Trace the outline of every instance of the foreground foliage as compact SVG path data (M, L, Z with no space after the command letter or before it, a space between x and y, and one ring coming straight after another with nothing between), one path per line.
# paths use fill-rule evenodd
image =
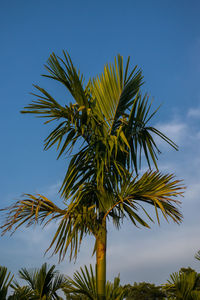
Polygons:
M132 286L130 285L126 286L127 291L126 292L127 295L126 300L157 300L162 299L162 300L166 299L166 294L162 289L160 286L155 286L155 284L148 283L144 282L140 283L134 283L134 285Z
M21 286L17 281L13 281L13 276L10 275L5 267L0 267L0 292L1 300L85 300L98 300L97 281L96 273L93 270L91 264L89 268L85 267L74 273L73 278L59 274L59 272L55 270L55 266L47 267L47 264L43 264L41 268L33 270L21 269L18 274L19 277L25 281L26 285ZM107 281L106 284L106 300L176 300L200 300L200 274L190 268L183 268L178 272L172 273L168 282L160 286L157 286L151 283L144 282L125 285L121 285L119 276L115 278L113 282ZM9 286L12 291L11 295L8 297L8 290ZM61 297L61 292L62 290L65 296Z

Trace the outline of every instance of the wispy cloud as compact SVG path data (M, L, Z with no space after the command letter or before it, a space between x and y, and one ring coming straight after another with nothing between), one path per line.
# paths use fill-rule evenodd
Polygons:
M200 242L198 238L199 230L196 228L180 228L180 227L173 231L160 229L160 232L149 232L149 237L143 233L144 238L141 240L135 238L129 239L129 242L125 244L125 239L121 235L119 244L115 244L109 248L108 262L110 259L110 264L112 267L112 272L116 275L121 269L123 277L128 282L150 280L159 283L163 283L163 277L161 280L158 269L162 268L162 277L165 273L166 280L171 272L178 271L178 269L184 266L195 264L194 255L200 246ZM151 270L152 273L150 277L148 273L144 276L144 270Z
M173 120L167 123L158 123L156 126L160 131L173 141L178 144L182 143L182 139L184 138L187 133L188 128L186 124L178 120ZM158 143L161 143L161 139L160 142ZM163 145L163 142L162 143Z
M189 109L187 116L189 117L200 118L200 108L193 108Z

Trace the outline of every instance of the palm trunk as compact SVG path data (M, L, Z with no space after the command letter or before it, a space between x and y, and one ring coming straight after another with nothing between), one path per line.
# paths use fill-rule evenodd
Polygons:
M96 238L96 259L97 269L96 273L97 279L97 288L98 300L105 300L106 290L106 243L107 239L106 224L106 220L103 220L97 235Z

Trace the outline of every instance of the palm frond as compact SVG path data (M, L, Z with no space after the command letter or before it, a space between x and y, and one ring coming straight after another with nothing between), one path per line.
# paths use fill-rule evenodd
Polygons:
M89 271L86 265L84 268L80 268L80 272L76 271L73 276L73 279L69 277L65 278L67 279L65 284L64 285L63 290L66 295L70 294L86 296L90 299L93 300L97 300L96 278L93 272L92 266L90 264L90 268Z
M200 249L195 255L195 259L199 260L200 262Z
M8 300L28 300L38 300L38 296L34 295L33 291L32 290L29 286L21 286L16 282L14 282L11 286L14 291L8 298Z
M95 273L93 270L91 264L90 267L84 266L84 268L80 268L80 272L76 271L73 276L73 280L70 276L66 278L66 282L64 285L63 290L66 296L70 295L71 296L87 297L87 299L96 300L98 299L97 292L97 282ZM119 276L115 278L113 284L109 281L106 282L106 299L113 300L122 300L126 294L126 288L122 287L120 284L120 280Z
M6 267L0 266L0 299L5 300L6 300L6 296L7 294L8 288L10 285L14 276L15 275L11 276L11 275L10 271L9 273Z
M86 97L86 90L84 90L83 85L83 75L79 73L81 72L76 70L69 55L66 51L63 51L64 59L61 58L57 56L53 53L50 57L47 62L46 68L51 75L42 75L44 76L58 81L65 85L66 87L70 92L73 97L79 105L80 107L84 105L87 109L88 107L88 100Z
M180 205L180 201L176 200L175 198L183 194L184 187L180 181L175 179L173 174L164 175L157 171L147 171L142 177L138 179L138 177L131 178L131 175L127 176L122 180L120 189L118 188L115 192L115 202L113 206L109 209L105 215L105 217L113 214L119 215L119 217L127 216L131 220L134 225L138 224L146 227L150 226L138 215L138 210L141 209L146 216L150 221L154 221L147 212L145 206L149 204L155 208L155 212L158 223L160 223L160 219L158 211L162 212L161 213L167 221L170 217L175 223L180 223L182 219L182 215L177 207Z
M137 65L133 70L127 80L127 75L129 63L129 58L126 65L125 72L123 69L123 57L119 55L115 60L114 64L110 64L105 65L103 73L95 79L93 79L91 89L92 98L96 100L96 109L101 119L105 119L107 124L109 127L109 132L112 133L115 129L115 125L121 116L126 113L133 101L133 99L142 84L142 79L141 70L136 71Z
M130 152L131 160L136 171L138 174L138 166L141 167L141 157L143 153L148 164L149 168L151 168L151 160L157 169L157 163L158 155L160 151L157 146L155 140L155 135L162 139L166 142L176 150L178 150L177 145L157 129L153 127L148 124L149 122L159 109L157 109L152 113L150 113L151 109L152 103L149 103L149 98L146 94L143 98L139 92L135 97L127 122L124 123L123 128L125 135L130 146Z
M94 224L96 217L93 207L85 206L78 206L76 202L71 204L65 209L60 208L44 196L27 194L25 195L26 199L19 201L10 207L3 210L6 212L6 220L3 226L1 226L2 234L4 234L9 231L13 232L24 224L28 227L36 223L42 224L45 226L52 221L57 221L57 229L50 245L47 251L51 249L54 245L54 254L59 253L59 259L63 259L69 247L70 247L70 259L75 258L80 247L83 237L87 234L91 234L95 227Z

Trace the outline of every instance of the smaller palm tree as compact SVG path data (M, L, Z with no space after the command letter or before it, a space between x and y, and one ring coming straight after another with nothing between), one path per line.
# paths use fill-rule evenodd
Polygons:
M96 300L98 299L97 286L97 277L94 273L91 264L89 270L86 265L84 268L80 268L80 272L76 271L73 276L73 280L71 277L67 277L67 279L64 285L63 290L66 296L66 299L71 300L79 300L77 299L86 300ZM107 281L106 286L106 299L109 300L123 300L126 295L126 288L120 286L120 280L119 276L115 278L113 284L109 281Z
M0 299L2 300L6 300L7 293L8 291L8 287L9 287L14 276L11 276L11 275L10 271L9 273L6 267L0 266Z
M199 260L200 262L200 249L195 255L195 259Z
M170 280L168 280L168 283L163 286L164 290L166 290L168 297L169 300L200 300L200 274L199 274L192 269L190 268L186 268L188 269L182 269L178 272L172 273L170 276Z
M25 269L27 268L22 268L19 272L19 277L24 280L25 280L28 285L22 287L16 282L11 286L14 290L14 294L12 296L9 300L26 299L34 300L32 299L43 300L59 300L63 299L57 293L62 287L65 281L64 276L58 273L55 269L55 265L49 268L45 262L40 269L36 269L32 271ZM20 298L20 294L21 296L23 298Z

